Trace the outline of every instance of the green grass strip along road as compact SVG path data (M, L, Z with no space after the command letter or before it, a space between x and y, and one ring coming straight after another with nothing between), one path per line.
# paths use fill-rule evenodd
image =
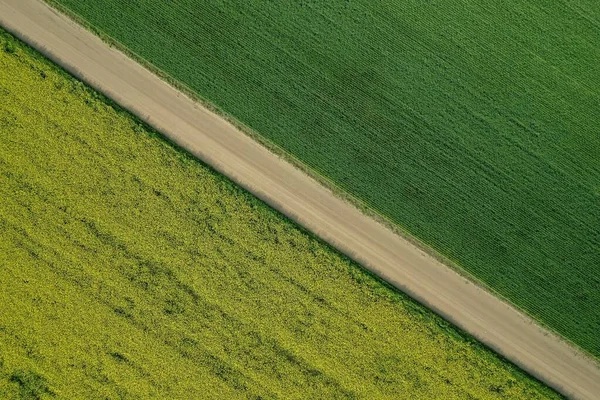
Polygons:
M98 30L110 36L246 124L453 261L536 318L598 357L600 353L600 144L598 121L600 117L600 9L591 0L521 0L505 4L494 0L430 2L415 0L389 1L280 1L122 0L53 0L75 12Z
M419 305L384 284L218 174L162 140L131 117L5 33L0 33L0 254L0 398L43 398L130 399L164 398L331 399L380 398L467 399L542 399L559 397Z

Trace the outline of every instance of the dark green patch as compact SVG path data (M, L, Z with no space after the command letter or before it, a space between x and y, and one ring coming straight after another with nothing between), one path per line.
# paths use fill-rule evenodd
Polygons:
M32 371L17 370L11 374L9 381L18 386L19 390L19 399L24 400L40 400L47 396L55 397L55 395L48 385L44 377Z

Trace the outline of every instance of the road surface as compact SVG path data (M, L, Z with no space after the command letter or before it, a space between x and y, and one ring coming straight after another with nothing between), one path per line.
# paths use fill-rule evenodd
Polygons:
M531 374L567 396L577 399L600 399L600 369L596 363L553 334L541 328L528 317L439 262L340 198L308 176L269 151L220 117L210 112L86 30L38 0L0 0L0 24L76 76L100 91L174 141L270 205L462 329L466 331Z

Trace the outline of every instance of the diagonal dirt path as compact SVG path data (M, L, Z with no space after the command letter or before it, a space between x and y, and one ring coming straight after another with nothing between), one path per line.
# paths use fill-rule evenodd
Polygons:
M0 0L0 25L40 51L76 76L108 96L162 133L284 214L316 234L355 260L478 339L522 368L567 396L578 399L600 399L600 369L594 361L501 300L464 278L339 198L302 172L273 154L223 119L207 110L92 34L38 0Z

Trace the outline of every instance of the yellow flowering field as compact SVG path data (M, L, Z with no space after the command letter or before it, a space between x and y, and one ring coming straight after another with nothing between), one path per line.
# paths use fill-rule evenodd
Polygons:
M391 288L220 175L167 142L100 95L76 81L5 32L0 33L0 398L31 399L363 399L545 399L559 396L416 303Z

